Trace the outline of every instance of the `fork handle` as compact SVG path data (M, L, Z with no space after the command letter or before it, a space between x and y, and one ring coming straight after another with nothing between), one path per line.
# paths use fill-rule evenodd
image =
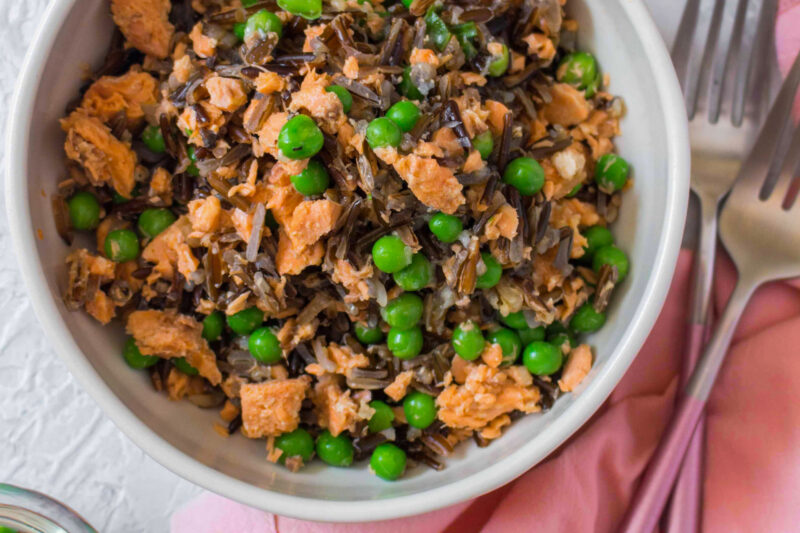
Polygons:
M731 342L736 326L756 284L744 282L740 279L717 325L710 341L698 363L686 388L682 393L671 421L665 432L619 529L619 533L649 533L654 530L676 478L684 455L703 411L713 385Z

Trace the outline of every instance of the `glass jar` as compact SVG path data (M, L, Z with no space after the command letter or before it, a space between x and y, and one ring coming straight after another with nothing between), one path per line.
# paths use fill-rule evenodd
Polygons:
M73 510L43 494L11 485L0 483L0 532L12 531L22 533L96 533L98 532Z

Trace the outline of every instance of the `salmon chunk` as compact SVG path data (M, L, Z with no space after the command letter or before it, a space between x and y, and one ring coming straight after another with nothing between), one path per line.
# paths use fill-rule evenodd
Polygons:
M123 197L130 198L134 185L134 173L137 161L137 157L128 144L121 142L112 134L110 129L97 118L89 115L85 110L79 109L61 121L62 129L67 132L65 151L68 158L78 163L87 171L87 175L93 185L109 184Z
M216 363L216 356L202 336L202 324L188 316L158 310L132 311L127 320L126 329L133 337L141 353L145 355L155 355L166 359L185 357L188 363L198 370L199 374L205 378L213 385L220 384L222 377Z
M293 93L291 103L289 107L291 111L307 110L313 117L320 120L322 128L330 134L334 134L340 125L346 122L341 101L336 94L325 90L330 83L329 76L325 74L318 74L313 68L304 78L299 90Z
M384 388L384 391L387 396L396 402L398 402L404 398L413 379L414 373L411 369L400 373L399 373L391 384Z
M278 248L275 260L277 269L279 274L297 275L309 266L315 266L321 264L324 253L324 245L319 241L308 247L297 247L284 231L280 230L279 237Z
M344 431L355 431L355 425L359 420L359 408L355 400L351 398L351 390L343 392L335 375L328 374L322 376L314 388L312 396L320 427L328 429L333 436L337 436Z
M215 106L224 111L231 112L235 111L248 102L247 94L244 89L243 83L239 80L230 78L224 78L216 74L205 81L205 86L209 93L210 97L210 103Z
M192 224L188 216L184 215L154 238L145 248L142 253L142 257L147 261L155 263L154 272L155 277L161 276L171 280L174 274L175 267L187 279L196 271L199 265L199 261L193 254L186 240L192 229Z
M253 438L276 436L295 430L298 426L300 421L299 414L309 386L310 379L305 376L297 379L278 379L255 384L243 384L240 388L243 427L247 436Z
M149 74L141 71L132 70L120 77L103 76L92 84L84 95L81 106L88 114L100 118L103 122L107 122L119 112L124 112L129 125L134 125L145 116L142 106L156 104L158 93L157 81Z
M564 392L569 392L574 390L583 380L588 374L591 369L593 357L591 349L588 344L582 344L570 351L563 369L561 378L558 383L560 389Z
M286 232L296 246L302 248L313 244L332 231L342 211L341 205L330 200L324 199L313 201L302 201L294 210Z
M542 117L550 123L567 127L576 125L587 119L589 115L590 106L582 93L570 85L563 83L558 83L551 87L551 101L542 107Z
M168 18L171 7L171 0L111 0L111 10L113 19L130 45L147 54L163 59L168 56L170 41L174 32L174 26L170 23Z
M435 159L420 157L414 154L403 157L399 157L394 164L394 168L403 180L407 182L412 192L423 204L451 215L459 206L464 204L466 200L462 192L463 187L451 170L440 165Z

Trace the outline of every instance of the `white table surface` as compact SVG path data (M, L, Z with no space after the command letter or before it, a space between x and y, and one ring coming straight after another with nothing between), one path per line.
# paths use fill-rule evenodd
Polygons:
M148 457L120 432L76 382L55 354L34 315L19 274L5 220L0 219L0 271L0 308L3 314L0 324L0 481L19 485L46 493L70 505L102 532L137 532L158 533L168 531L170 514L181 505L200 493L202 489L178 477ZM0 0L0 124L5 138L8 110L16 79L37 24L51 0ZM671 41L684 0L646 0L666 39ZM0 164L5 174L5 144L0 147ZM5 189L0 187L0 207L5 205Z

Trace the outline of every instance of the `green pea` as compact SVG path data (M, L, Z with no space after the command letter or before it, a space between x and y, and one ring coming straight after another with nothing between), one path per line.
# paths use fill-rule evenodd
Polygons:
M611 245L615 242L613 236L609 230L602 226L592 226L585 231L583 235L587 240L587 246L584 247L584 257L587 259L591 259L597 250L605 246Z
M621 190L626 184L628 180L629 170L629 165L625 159L615 154L605 154L598 159L595 169L595 179L601 189L607 192L613 192Z
M246 28L246 23L242 22L234 23L233 28L233 33L240 41L244 41Z
M500 315L501 322L511 328L518 329L518 330L529 327L523 311L518 311L505 315Z
M246 22L244 33L245 40L249 39L255 32L263 36L270 32L276 33L280 39L282 35L282 29L283 25L281 19L273 13L265 9L262 9L249 17Z
M381 329L378 325L371 327L362 323L356 323L354 327L356 337L362 344L376 344L382 341L384 337L383 331Z
M600 74L596 60L593 55L586 52L573 52L564 57L559 65L556 74L558 81L569 84L580 90L585 90L587 98L593 96L599 83Z
M324 430L317 438L316 445L316 454L327 464L338 467L345 467L349 466L353 463L354 455L354 447L351 440L346 435L342 434L334 437L328 430Z
M316 19L320 17L322 13L322 0L278 0L277 2L279 7L286 11L310 20Z
M369 124L366 131L366 138L371 148L375 149L385 147L398 147L402 140L402 132L399 126L387 117L382 117L372 120Z
M486 340L491 344L496 344L500 346L503 354L503 359L502 366L512 365L517 359L522 349L522 342L518 333L510 329L504 328L495 328L489 334Z
M493 56L488 68L488 75L492 77L499 77L506 73L509 66L510 60L508 47L504 44L501 44L502 50L498 56Z
M430 231L441 241L447 243L451 243L456 241L463 230L463 226L462 222L458 217L440 212L434 215L430 220L428 224Z
M262 0L242 0L241 2L243 7L250 7L256 4Z
M544 171L540 164L534 159L527 157L520 157L511 161L506 167L503 176L503 182L511 185L517 189L522 195L531 196L539 192L543 186L545 181L545 176Z
M594 253L592 265L595 272L599 272L603 265L609 265L617 267L619 282L624 280L629 270L629 261L627 255L621 250L615 246L611 245L607 245L600 248Z
M399 87L400 92L405 96L411 100L421 100L425 97L414 83L411 78L411 66L405 67Z
M547 342L556 346L560 349L567 343L572 348L575 344L575 338L570 330L560 322L555 322L547 327L546 334L546 340Z
M413 391L405 396L403 403L403 410L409 425L421 429L427 428L436 419L437 409L435 403L435 399L431 396L418 391Z
M215 341L221 337L224 325L224 320L223 315L220 311L215 311L205 317L202 323L203 326L202 335L207 341Z
M410 247L406 246L404 242L399 237L392 235L387 235L377 240L372 247L372 257L375 264L378 269L386 273L394 273L399 271L411 264L413 253Z
M563 351L566 344L566 350L569 351L569 349L576 346L576 341L574 337L569 333L561 333L547 339L547 342L557 347Z
M421 253L417 253L412 256L411 262L408 266L393 274L393 278L396 284L401 287L404 291L415 291L420 290L427 286L433 276L433 266L427 258Z
M402 4L407 8L411 8L410 7L413 2L413 0L402 0Z
M582 188L582 184L580 183L576 185L575 185L571 191L565 196L568 198L572 198L576 196L581 189Z
M5 526L0 526L0 533L19 533L18 531Z
M176 218L174 214L169 210L164 208L150 208L142 212L139 217L137 225L140 232L146 237L151 238L155 237L175 222Z
M199 374L198 370L187 362L185 358L177 358L172 360L174 365L177 369L185 374L192 376L195 376Z
M226 317L227 323L231 330L240 335L248 335L253 332L256 328L260 326L264 318L264 313L256 307L250 307Z
M306 429L299 428L291 432L282 434L275 439L275 448L279 449L283 452L280 457L279 462L284 463L287 458L300 456L305 464L311 460L315 448L313 439Z
M386 117L393 121L403 132L408 132L412 130L416 124L420 116L420 111L417 105L410 101L404 100L396 103L389 108L386 113Z
M476 283L476 287L480 289L489 289L495 286L500 281L502 274L502 266L490 253L484 252L480 254L483 262L486 267L486 271L482 275L478 276Z
M422 299L417 295L413 293L404 293L391 301L381 310L382 318L393 328L402 330L409 329L415 326L422 317L424 307Z
M78 192L71 197L67 202L68 210L72 227L78 230L90 230L96 228L99 223L100 217L101 207L98 201L94 195L88 192Z
M472 141L473 146L479 153L484 161L489 158L494 148L494 140L491 131L488 130L474 137Z
M132 368L137 369L142 369L150 367L154 365L159 361L159 356L143 355L136 344L135 340L131 337L125 343L123 349L123 357L128 365Z
M343 106L343 111L345 114L349 113L353 103L353 99L351 94L345 87L338 85L332 85L325 88L326 92L332 92L337 95Z
M545 340L546 333L545 332L545 328L542 326L538 326L540 327L532 328L528 327L517 329L517 332L524 347L531 343L535 341L540 341Z
M428 11L425 17L427 33L438 50L443 51L452 37L447 25L438 14L433 6Z
M373 452L370 459L370 469L380 478L390 481L398 479L404 473L406 466L406 454L402 449L391 443L384 443L377 446Z
M383 401L378 400L374 400L369 403L369 406L375 411L368 422L368 428L371 433L375 433L391 428L395 417L394 413L391 407Z
M324 137L321 131L312 118L301 114L292 118L281 128L278 138L278 146L281 152L285 157L295 160L308 158L313 156L319 152L324 143Z
M188 174L195 177L199 176L200 174L199 170L195 163L196 163L197 159L196 153L196 149L194 145L189 145L187 148L187 155L192 163L187 167L186 172Z
M455 351L459 356L468 361L472 361L478 358L484 350L485 344L485 339L479 327L472 321L468 321L459 325L453 332L451 340L452 345Z
M591 304L587 302L575 311L570 323L570 329L577 333L591 333L599 330L605 324L606 318L605 313L595 311Z
M156 153L161 154L166 152L166 146L160 126L156 125L148 125L143 131L141 135L141 140L150 151Z
M252 356L257 360L265 364L273 364L279 362L282 357L282 349L279 341L277 337L269 327L261 327L252 332L248 339L248 348Z
M299 174L291 176L290 180L298 192L306 196L312 196L322 194L328 188L330 181L330 177L328 172L324 165L315 159L309 161L307 167Z
M107 257L116 262L123 262L135 260L138 257L140 249L139 240L137 236L133 231L126 229L118 229L108 233L104 243L104 250Z
M538 375L549 375L559 370L563 361L563 355L561 350L557 347L547 342L538 341L530 344L526 347L523 353L523 363L531 374Z
M387 346L394 356L400 359L408 360L414 358L421 352L423 344L423 335L419 325L408 329L403 329L391 328L387 336Z

